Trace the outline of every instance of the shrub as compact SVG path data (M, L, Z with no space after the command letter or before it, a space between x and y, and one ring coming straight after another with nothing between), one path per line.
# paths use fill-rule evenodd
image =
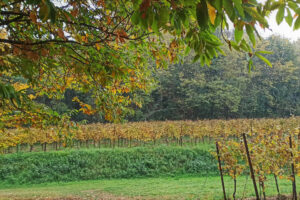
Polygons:
M167 147L147 148L138 147L140 148L85 150L76 150L51 152L23 153L4 155L0 157L0 181L7 183L19 184L30 183L37 183L61 181L71 181L97 179L110 178L122 178L145 177L149 177L171 175L196 174L200 176L217 175L218 173L216 161L210 153L196 148Z

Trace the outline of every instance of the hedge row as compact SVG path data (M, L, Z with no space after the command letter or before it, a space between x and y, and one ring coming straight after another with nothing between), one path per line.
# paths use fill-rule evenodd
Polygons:
M214 175L218 175L217 165L215 160L209 152L195 148L165 147L160 147L156 148L142 148L120 149L105 149L49 152L25 153L11 154L0 156L0 181L4 183L17 184L67 181L88 180L95 179L112 178L152 177L169 175L196 174L200 176Z

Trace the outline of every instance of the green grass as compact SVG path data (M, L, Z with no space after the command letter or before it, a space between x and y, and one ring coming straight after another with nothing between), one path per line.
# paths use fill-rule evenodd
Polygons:
M124 199L208 199L222 199L222 191L220 177L206 177L184 176L176 176L178 177L148 178L99 180L62 183L53 183L34 185L0 185L0 199L20 199L65 198L102 199L120 199L121 197ZM238 179L237 193L237 197L242 197L245 187L245 197L255 196L254 195L251 178L244 176ZM267 196L274 196L277 194L273 177L268 177L266 192ZM280 189L282 194L291 194L292 191L291 182L284 180L279 180ZM225 177L225 182L228 196L231 196L233 191L233 182L230 177ZM300 186L300 178L298 178L298 189Z
M71 149L60 151L25 153L17 153L2 156L0 160L0 200L5 199L57 199L134 199L200 199L215 200L223 198L221 183L218 174L216 162L208 151L214 150L214 144L206 144L208 143L195 146L184 145L184 147L160 145L154 147L110 148L94 148L77 150ZM254 196L252 181L250 177L243 176L238 178L236 198ZM277 196L274 178L271 175L266 183L266 192L267 196ZM281 194L292 194L292 189L291 182L286 180L279 180ZM229 177L225 177L227 196L232 197L233 189L233 180ZM300 177L297 177L297 184L298 190L300 190ZM55 174L60 179L52 180ZM28 184L40 182L48 182L40 184ZM99 178L101 180L86 180ZM63 182L50 182L59 180ZM77 183L73 180L80 180ZM108 174L111 176L104 176ZM110 177L115 179L108 179Z

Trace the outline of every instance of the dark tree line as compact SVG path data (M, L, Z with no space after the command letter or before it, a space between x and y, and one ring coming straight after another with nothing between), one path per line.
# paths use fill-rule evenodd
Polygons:
M233 51L226 50L227 56L222 56L214 59L210 67L202 67L197 63L192 63L190 58L185 58L182 63L169 66L168 70L159 70L155 75L159 82L157 88L148 96L144 96L145 103L142 109L137 110L133 120L167 120L188 119L231 118L249 118L272 117L286 117L292 115L300 115L300 49L298 45L300 41L292 43L285 39L273 36L257 44L259 49L273 51L274 53L267 56L274 66L271 68L258 59L254 61L255 68L249 72L246 56Z

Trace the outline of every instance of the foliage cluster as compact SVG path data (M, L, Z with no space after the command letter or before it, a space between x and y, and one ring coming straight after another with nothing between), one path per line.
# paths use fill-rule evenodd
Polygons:
M253 69L253 58L259 58L271 67L271 63L262 55L270 52L262 50L254 50L257 44L256 37L260 38L258 28L269 29L267 18L272 12L277 11L276 18L278 25L284 20L295 29L300 29L299 2L290 0L283 1L268 0L263 3L253 0L178 0L164 0L160 1L152 0L68 0L64 1L44 0L6 0L0 2L0 96L2 117L16 115L16 111L30 114L23 116L30 121L33 112L41 120L52 113L45 114L43 107L35 109L28 105L36 95L28 96L12 87L16 77L23 79L38 96L46 95L50 98L61 98L66 89L74 89L86 94L91 94L93 98L93 105L75 99L81 106L81 110L88 114L99 112L109 121L119 121L121 117L130 112L128 108L133 104L140 105L140 101L134 94L142 90L147 92L153 83L149 67L150 59L158 67L167 66L168 62L177 62L185 46L185 53L194 52L194 61L199 60L202 65L210 65L212 59L224 53L220 46L225 43L230 49L246 53L248 68ZM234 24L234 37L229 37L224 33L225 29L229 29L230 24ZM215 36L218 31L221 37Z

